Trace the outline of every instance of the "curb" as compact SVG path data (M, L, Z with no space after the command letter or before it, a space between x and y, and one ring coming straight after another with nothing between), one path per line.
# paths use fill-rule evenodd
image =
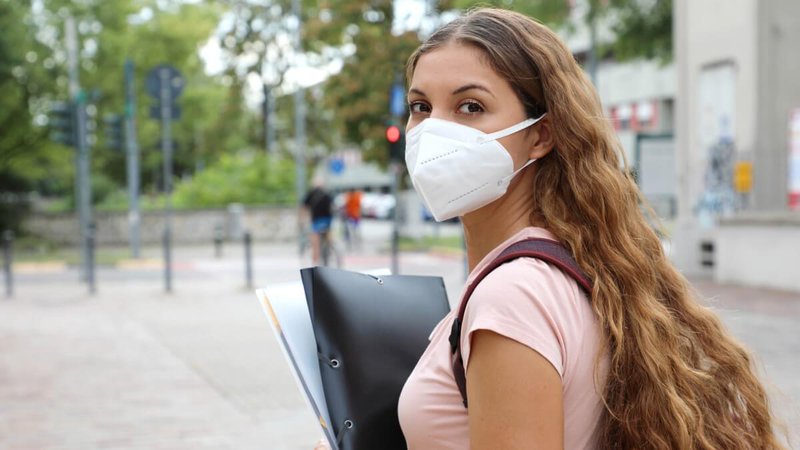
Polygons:
M65 271L67 270L67 263L64 261L53 260L55 261L27 262L14 263L11 270L15 273L27 274L36 273L53 273Z

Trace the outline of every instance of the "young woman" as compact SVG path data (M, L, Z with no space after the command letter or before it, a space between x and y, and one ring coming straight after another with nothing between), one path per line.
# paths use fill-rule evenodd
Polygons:
M548 28L522 15L502 10L478 9L437 30L410 58L408 68L410 117L407 128L407 166L414 185L438 221L460 215L465 231L471 280L509 244L532 237L556 240L569 250L592 283L591 295L584 294L571 277L545 262L530 258L516 259L497 268L480 283L468 302L460 335L469 403L466 409L453 375L449 339L453 315L448 315L432 333L430 345L407 382L400 399L399 418L410 449L763 449L782 448L775 436L767 396L752 367L750 354L724 330L715 314L698 303L696 294L666 258L659 240L642 213L640 193L622 161L620 146L602 111L596 92L564 43Z

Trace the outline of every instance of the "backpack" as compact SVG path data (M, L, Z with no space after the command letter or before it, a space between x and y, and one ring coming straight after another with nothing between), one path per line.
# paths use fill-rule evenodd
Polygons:
M549 239L531 238L511 244L506 248L486 267L482 270L468 287L461 302L458 313L453 322L449 339L454 377L462 398L464 406L468 407L466 387L466 376L460 347L461 327L468 302L472 294L480 282L495 269L501 265L512 260L523 257L531 257L548 263L556 267L574 279L591 300L592 283L588 276L582 271L573 257L567 249L559 243Z

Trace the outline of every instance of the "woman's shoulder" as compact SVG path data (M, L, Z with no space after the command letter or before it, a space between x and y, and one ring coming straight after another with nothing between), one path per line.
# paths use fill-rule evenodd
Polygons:
M531 257L520 257L503 264L496 268L482 279L474 291L473 298L496 297L498 293L511 294L520 294L526 297L531 296L541 300L574 298L583 297L581 290L576 281L570 276L557 267L545 261Z

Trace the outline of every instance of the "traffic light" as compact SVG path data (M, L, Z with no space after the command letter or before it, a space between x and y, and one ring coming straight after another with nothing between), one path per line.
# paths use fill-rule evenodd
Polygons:
M117 114L104 116L104 132L106 147L112 150L123 151L124 147L123 121L121 116Z
M391 124L386 127L385 136L389 145L389 152L390 160L395 161L404 161L405 145L405 138L404 131L398 126L394 124Z
M76 129L75 110L74 105L70 102L57 101L51 104L49 119L50 128L51 128L50 136L52 140L63 145L76 147Z

